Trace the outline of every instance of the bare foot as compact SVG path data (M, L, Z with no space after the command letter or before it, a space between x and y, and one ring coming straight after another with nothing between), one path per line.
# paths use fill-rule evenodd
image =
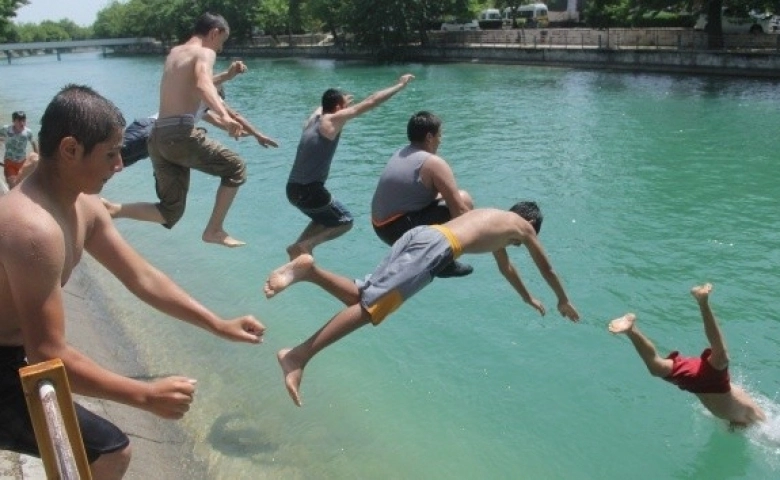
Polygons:
M303 367L293 360L289 354L292 349L282 349L277 354L277 359L282 369L285 385L289 395L297 406L301 407L302 404L299 393L300 384L302 380L303 371Z
M314 264L314 260L312 255L304 254L297 257L293 260L275 270L270 274L263 287L264 292L267 298L273 297L291 285L303 279L306 274L310 271Z
M119 204L113 203L106 199L101 197L101 200L106 209L109 213L112 218L116 218L114 217L120 212L121 208L121 204Z
M633 329L636 317L633 313L628 313L623 316L615 319L610 322L608 328L609 331L614 334L624 334Z
M291 261L302 255L311 255L312 251L303 247L300 243L296 243L287 247L286 250Z
M226 246L232 248L238 247L246 245L246 243L242 241L237 240L233 238L224 231L221 230L217 231L205 231L202 236L202 239L204 242Z
M696 286L691 289L691 294L695 297L697 301L701 302L702 301L706 301L713 288L712 284L707 283L703 285Z

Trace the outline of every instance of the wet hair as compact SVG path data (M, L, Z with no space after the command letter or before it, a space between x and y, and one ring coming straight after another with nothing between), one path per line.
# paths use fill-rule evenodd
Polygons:
M333 113L338 106L343 102L345 95L341 90L330 88L324 92L322 96L321 103L323 113Z
M407 125L407 136L410 142L421 142L425 141L427 134L436 135L439 133L442 123L441 119L433 113L426 111L419 111L410 118Z
M521 201L512 206L509 210L517 214L529 222L533 227L536 233L539 234L543 220L543 216L537 203L532 201Z
M226 96L224 85L221 84L216 87L218 95L220 96L220 98L224 100Z
M43 158L54 158L62 138L73 137L84 149L84 154L89 154L96 145L107 140L116 133L117 129L123 129L126 124L124 117L115 105L88 86L69 84L62 89L52 100L47 107L41 119L41 125L38 136L40 153Z
M215 28L222 32L229 31L229 25L223 16L207 12L201 15L197 20L193 29L193 35L206 36L211 30Z
M20 120L26 120L26 113L23 111L16 111L12 113L12 119L13 121Z

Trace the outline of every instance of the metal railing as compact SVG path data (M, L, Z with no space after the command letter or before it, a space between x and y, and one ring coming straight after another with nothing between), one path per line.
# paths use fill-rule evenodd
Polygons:
M91 473L85 451L68 381L64 366L60 358L20 368L19 373L44 468L48 479L75 480L91 480Z

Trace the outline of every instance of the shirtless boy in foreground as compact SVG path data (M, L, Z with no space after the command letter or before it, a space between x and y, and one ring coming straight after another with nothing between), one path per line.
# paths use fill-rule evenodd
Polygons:
M107 370L69 343L66 334L66 319L64 287L85 253L91 255L139 299L163 313L229 341L259 344L266 328L250 314L226 320L198 302L165 274L150 264L123 239L97 195L114 174L122 170L121 148L124 119L116 106L89 87L69 85L56 95L43 114L40 131L40 159L37 167L26 180L0 198L0 315L0 449L35 455L39 453L18 372L20 367L56 358L63 360L71 389L77 394L114 401L145 410L165 419L180 419L190 408L196 390L195 379L182 376L172 376L146 381L141 381ZM116 425L76 404L76 412L93 478L103 480L121 479L128 468L131 456L130 439Z
M636 317L632 312L610 322L609 331L614 334L624 334L629 337L638 353L653 376L659 377L697 396L703 405L716 417L729 421L731 427L746 427L756 422L765 420L765 415L759 406L739 387L731 383L728 370L729 358L724 339L708 302L708 298L713 286L709 283L692 288L691 292L699 306L704 324L704 328L710 347L705 349L699 357L693 358L680 356L676 350L665 358L660 357L651 341L641 333L636 325Z
M319 268L309 254L302 255L271 273L264 287L266 297L273 297L292 284L303 280L316 284L341 301L347 306L307 340L294 348L279 350L277 357L282 369L287 390L296 405L302 406L299 391L305 365L321 350L370 322L376 326L406 300L429 284L440 270L447 267L463 253L493 253L500 271L524 301L544 315L545 306L529 293L509 259L505 247L509 245L525 245L539 271L557 296L559 313L575 322L580 316L570 302L537 237L542 218L538 208L534 202L520 202L507 211L492 209L477 209L469 211L442 225L420 226L406 232L393 246L390 252L371 275L365 280L354 281Z

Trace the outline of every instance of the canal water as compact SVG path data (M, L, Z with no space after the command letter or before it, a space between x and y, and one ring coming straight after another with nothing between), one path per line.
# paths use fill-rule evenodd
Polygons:
M195 454L207 461L209 478L453 479L548 479L777 478L780 468L777 271L780 260L778 221L779 85L773 81L471 64L378 66L322 60L250 59L248 72L227 84L227 101L281 146L266 150L250 139L234 140L208 126L213 136L239 151L249 164L249 176L228 217L226 229L249 245L232 251L201 243L200 236L213 204L217 179L194 173L187 212L174 230L126 220L116 222L125 236L144 255L211 308L225 316L253 313L268 326L266 342L258 347L229 344L155 312L127 294L115 280L103 281L116 329L139 348L152 376L178 373L198 378L196 403L181 424L196 442ZM297 285L270 301L260 291L267 274L286 260L285 249L306 225L306 218L286 202L284 190L302 125L328 87L339 87L361 99L408 72L417 76L413 83L384 105L346 125L327 185L355 216L355 227L346 235L316 249L317 261L324 267L355 279L371 272L387 250L370 229L369 204L377 178L392 152L406 143L405 124L411 114L425 108L445 121L440 155L451 164L460 187L470 191L477 206L507 208L520 199L536 199L546 216L540 238L582 319L575 325L556 314L555 298L522 248L510 248L510 255L530 290L548 306L543 318L521 301L497 270L491 255L464 257L476 269L468 278L436 280L377 328L363 328L322 353L308 366L302 389L304 408L294 407L283 386L274 352L304 340L342 307L312 284ZM766 408L770 420L759 428L732 434L685 392L649 376L629 342L606 332L608 320L631 310L663 354L675 348L696 356L706 344L697 307L688 289L707 280L716 286L711 301L731 348L731 376ZM116 103L130 120L156 112L162 58L105 58L93 53L19 59L0 68L7 87L0 92L0 115L9 121L12 110L25 109L34 131L44 107L60 87L71 82L89 84ZM115 201L155 200L151 163L142 160L114 177L102 194Z

